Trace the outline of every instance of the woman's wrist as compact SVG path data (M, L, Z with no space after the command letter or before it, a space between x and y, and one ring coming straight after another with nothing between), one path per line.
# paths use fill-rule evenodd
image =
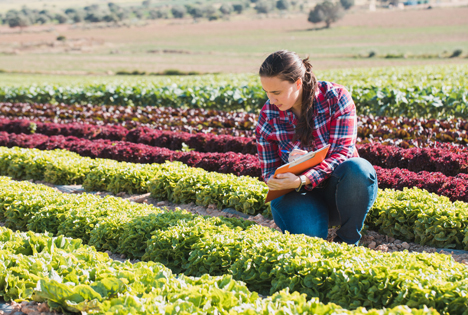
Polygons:
M296 191L300 191L304 186L306 186L307 181L307 177L304 175L299 175L301 176L298 176L299 180L299 184L296 188Z

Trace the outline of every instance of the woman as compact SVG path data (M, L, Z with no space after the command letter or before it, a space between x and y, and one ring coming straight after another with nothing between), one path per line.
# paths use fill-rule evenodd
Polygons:
M348 91L342 86L331 82L317 81L308 58L302 61L296 53L285 51L278 51L268 56L261 66L259 72L261 83L269 99L261 110L256 130L257 148L263 176L270 190L297 189L270 202L274 220L280 229L295 234L303 234L327 239L329 226L341 226L334 241L358 245L365 218L376 198L378 190L376 172L369 162L359 157L356 147L357 125L355 105ZM331 145L326 158L322 163L298 176L291 173L279 174L275 179L272 175L278 167L309 151L320 149L328 144Z

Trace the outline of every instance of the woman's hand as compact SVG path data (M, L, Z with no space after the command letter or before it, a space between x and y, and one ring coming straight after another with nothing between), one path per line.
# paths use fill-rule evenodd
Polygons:
M294 150L290 152L288 162L290 162L290 163L296 159L297 158L309 152L302 150L298 149L294 149Z
M292 173L285 173L281 174L278 174L275 179L274 176L271 176L267 183L267 187L268 186L270 190L275 190L294 189L298 188L301 182L301 179L297 176Z

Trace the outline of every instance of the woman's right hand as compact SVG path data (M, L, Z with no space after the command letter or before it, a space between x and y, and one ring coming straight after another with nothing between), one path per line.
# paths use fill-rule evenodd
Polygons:
M290 152L288 160L290 164L292 162L299 157L309 152L302 150L298 149L294 149L294 150Z

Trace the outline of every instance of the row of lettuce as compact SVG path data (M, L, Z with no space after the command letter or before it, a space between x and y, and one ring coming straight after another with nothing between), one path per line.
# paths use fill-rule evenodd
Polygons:
M50 138L46 136L70 136L92 140L99 139L130 142L129 146L133 143L177 150L181 150L186 146L191 150L202 153L207 152L221 153L228 152L247 154L257 154L256 138L239 137L224 135L218 135L199 133L176 132L155 130L147 127L138 127L130 131L118 126L104 126L100 127L87 124L61 124L34 122L27 120L20 120L0 119L0 131L16 134L41 134L36 137L20 137L29 144L23 144L31 147L48 146L43 143L64 138ZM466 146L453 145L452 143L431 143L430 148L418 148L406 149L396 146L392 146L385 142L385 146L375 141L369 144L359 145L364 141L358 141L359 154L369 160L372 164L388 168L398 167L408 169L412 171L437 171L449 176L454 176L460 173L467 173L468 150ZM9 146L24 146L19 141L15 141L18 137L5 134L9 142L5 139L0 145ZM98 143L108 144L110 141L97 142L83 141L87 144ZM50 148L61 147L51 143ZM67 138L70 142L76 138Z
M427 306L443 313L465 314L468 304L466 266L455 262L450 256L437 254L381 253L364 248L331 243L302 235L286 234L238 219L197 216L183 211L166 211L150 206L124 202L119 198L88 195L62 194L49 187L25 182L13 182L3 176L0 180L0 212L9 227L66 236L77 237L99 249L109 248L120 250L129 256L152 262L134 264L112 262L94 250L82 251L78 242L60 238L41 242L40 237L26 234L32 241L26 241L10 231L2 234L3 239L15 239L2 250L13 250L14 256L9 253L6 265L13 265L10 271L2 266L12 276L3 278L8 298L27 299L50 299L53 306L61 306L73 311L100 311L104 308L116 308L122 312L131 307L149 306L144 296L159 293L162 304L180 299L192 307L202 307L207 314L211 308L232 307L234 311L246 311L242 303L248 303L247 297L227 301L224 289L243 288L242 292L257 302L260 309L278 296L277 291L294 311L289 313L279 304L282 314L303 313L313 309L304 307L305 297L297 294L302 293L323 303L335 303L347 309L372 308L393 308L402 305L422 309L421 313L428 312ZM177 274L182 272L180 289L185 291L176 294L165 290L175 280L167 269L153 262L160 262ZM262 300L231 278L244 282L249 289L264 294L274 294L269 298ZM88 264L106 263L97 269L87 267L84 271L75 257L83 259ZM337 306L327 305L323 310L334 313L328 308ZM74 256L62 251L65 246ZM206 286L191 289L191 284ZM214 279L205 274L223 276ZM200 279L186 277L203 275ZM238 314L224 311L220 314ZM137 304L131 299L138 296ZM291 294L286 289L298 293ZM309 303L319 303L313 299Z
M127 142L104 140L89 140L72 137L54 136L50 137L38 134L30 135L18 134L10 134L0 131L0 146L11 147L35 148L43 150L66 149L85 157L102 158L135 163L163 163L167 161L180 161L189 166L201 168L207 171L214 171L225 174L232 174L238 176L250 176L261 179L261 168L257 157L253 155L230 152L224 153L206 153L194 151L173 151L168 149ZM447 149L436 148L410 149L404 149L376 144L357 145L360 155L373 163L378 176L379 187L386 188L402 189L406 187L418 187L448 197L453 201L458 200L468 202L468 195L467 152L463 148L453 147L446 144ZM84 175L74 178L75 183L80 184L84 181ZM448 176L443 174L452 174L456 176ZM414 172L407 169L412 169L419 172Z
M170 85L157 85L149 83L125 84L100 83L96 84L64 86L58 85L4 86L0 87L0 102L26 102L49 103L83 104L133 106L145 106L208 109L231 111L244 111L254 113L258 113L267 99L261 85L257 82L253 84L234 85L230 84L221 85L217 84L197 85L188 84ZM391 86L358 86L348 87L357 106L357 113L365 115L373 115L397 117L399 116L433 118L458 117L467 118L466 101L468 97L468 89L464 86L445 85L440 87L415 85L401 87Z
M68 238L62 236L54 237L49 234L21 233L0 227L0 237L1 255L5 258L1 266L0 293L6 300L33 300L46 303L55 310L77 313L126 315L131 314L275 314L301 314L305 313L321 315L332 314L355 314L384 315L396 314L435 315L439 313L432 308L411 309L405 305L383 310L368 310L361 308L354 310L346 310L335 304L323 304L317 298L307 299L305 294L291 293L286 289L264 299L260 298L258 294L250 291L243 283L235 280L229 275L213 277L207 275L197 278L174 274L160 263L140 262L136 264L124 263L112 260L105 254L99 253L93 248L82 244L81 240Z
M116 194L122 192L133 194L138 193L151 193L151 197L160 200L167 200L177 203L193 203L205 206L213 204L220 208L232 208L250 215L261 213L270 215L270 205L264 203L267 187L264 183L247 176L237 177L231 174L223 174L190 167L178 162L169 162L162 164L135 164L110 160L85 158L67 151L41 151L33 149L0 148L0 174L19 179L43 180L55 184L73 184L82 183L86 191L109 191ZM405 188L401 191L381 188L376 202L370 211L366 223L371 228L397 238L438 247L468 249L468 204L460 201L452 202L446 197L433 194L415 187L411 189ZM466 191L466 186L461 187L455 182L455 189ZM55 221L55 215L49 219Z
M42 122L70 123L75 122L97 125L93 127L87 126L85 131L89 134L92 130L96 135L102 133L106 134L106 128L109 124L116 125L111 127L115 136L120 138L112 140L122 140L131 129L138 127L150 127L154 129L177 131L228 134L239 136L251 136L258 120L258 115L242 112L235 112L193 109L182 109L167 107L139 107L105 106L56 104L0 103L0 115L9 118L33 119L29 132L35 128L40 132L63 128L58 126L43 124ZM407 140L418 139L422 140L428 138L442 142L454 142L462 144L468 143L467 135L468 127L468 122L460 118L444 119L409 118L402 116L393 116L358 115L358 137L365 138L402 139ZM1 124L13 124L5 121ZM82 132L76 125L77 131Z

